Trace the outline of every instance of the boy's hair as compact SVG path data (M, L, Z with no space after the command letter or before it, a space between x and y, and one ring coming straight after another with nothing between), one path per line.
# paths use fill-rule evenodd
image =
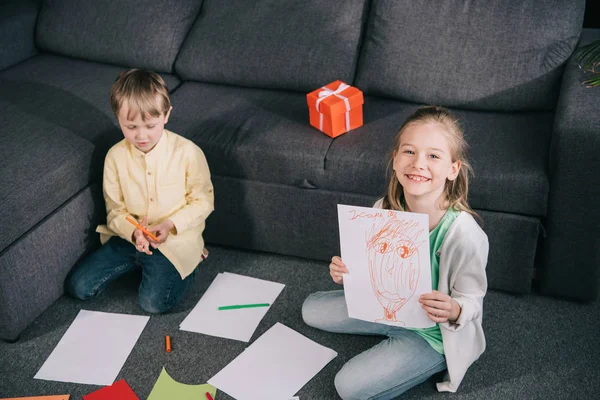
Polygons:
M389 183L387 193L383 200L383 209L403 210L404 195L402 187L399 182L393 169L393 162L394 152L399 149L401 138L407 127L415 124L436 123L445 127L446 135L450 147L452 162L461 161L461 167L455 180L446 180L444 191L445 196L449 203L447 207L467 212L480 220L478 215L472 210L467 201L468 195L468 185L469 175L474 172L466 157L468 145L464 138L464 133L457 118L447 108L436 106L423 106L406 119L395 138L393 151L390 155L388 165Z
M165 83L161 76L153 72L146 71L135 69L130 69L120 73L111 88L110 93L110 105L117 118L124 101L127 101L129 108L128 119L135 118L138 112L142 114L142 119L145 120L147 116L158 117L167 113L171 107L170 97Z

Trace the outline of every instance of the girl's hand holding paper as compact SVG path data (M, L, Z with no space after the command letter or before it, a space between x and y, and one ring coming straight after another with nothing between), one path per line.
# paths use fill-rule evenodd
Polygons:
M423 294L419 297L419 301L422 305L422 308L427 312L427 316L433 321L437 323L447 322L448 321L453 322L457 320L461 311L460 305L447 294L435 290L430 293Z
M331 276L334 282L338 284L343 284L343 278L344 274L348 274L349 273L345 265L342 260L339 256L334 256L331 263L329 267Z

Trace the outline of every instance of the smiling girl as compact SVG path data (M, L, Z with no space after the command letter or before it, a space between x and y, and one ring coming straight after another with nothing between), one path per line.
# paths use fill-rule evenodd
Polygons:
M419 297L423 312L436 324L433 328L415 329L392 326L349 318L343 290L313 293L305 300L302 310L304 320L308 325L327 331L340 333L387 336L382 342L348 361L335 377L335 385L341 399L392 399L437 373L446 370L443 381L437 384L437 390L455 392L469 367L485 350L485 339L482 327L482 303L487 289L486 268L488 252L488 238L475 220L477 216L467 203L468 179L471 168L466 159L467 144L457 119L445 107L427 106L420 108L405 121L396 137L390 162L391 171L387 194L375 203L374 208L379 208L429 214L432 292ZM343 285L343 275L349 272L340 257L334 256L330 265L330 274L334 282Z

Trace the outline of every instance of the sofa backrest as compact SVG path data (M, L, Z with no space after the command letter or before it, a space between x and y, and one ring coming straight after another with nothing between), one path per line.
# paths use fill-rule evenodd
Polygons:
M36 48L33 40L36 20L39 8L39 2L36 0L4 0L0 2L0 70L18 63L36 54Z
M159 72L172 72L175 59L182 43L198 14L201 6L201 0L152 0L130 1L98 0L44 0L38 18L36 34L36 44L43 50L81 59L152 70Z
M307 92L338 79L350 83L354 78L362 29L366 21L366 0L354 0L334 1L312 0L297 1L289 0L204 0L201 13L184 43L175 65L176 72L184 79L252 87L297 90Z
M423 0L376 0L372 4L356 77L356 86L368 94L379 95L415 102L476 109L513 110L554 108L563 65L573 51L580 35L585 7L585 0L518 0L484 1L450 0L441 1Z

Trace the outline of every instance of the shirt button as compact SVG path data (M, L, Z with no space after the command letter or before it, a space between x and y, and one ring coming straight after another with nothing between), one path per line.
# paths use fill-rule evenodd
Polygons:
M147 172L148 175L152 175L152 172L150 171Z
M153 198L149 198L149 201L152 202L153 200Z

